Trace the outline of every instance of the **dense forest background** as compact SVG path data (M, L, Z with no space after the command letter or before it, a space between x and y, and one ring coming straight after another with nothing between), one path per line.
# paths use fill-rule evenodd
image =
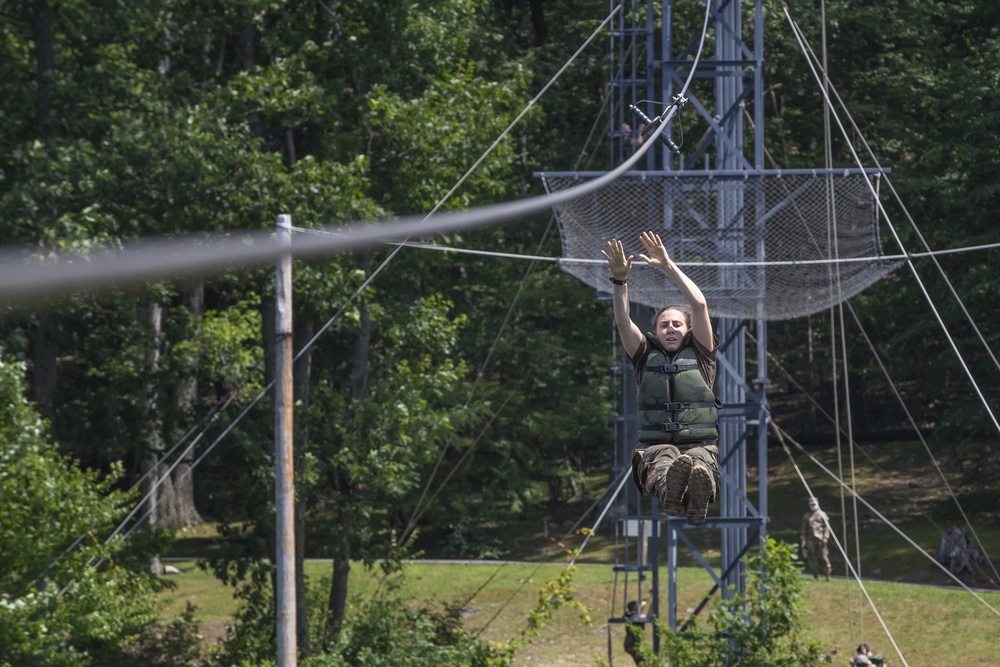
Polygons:
M10 0L0 5L0 240L43 262L57 251L88 253L146 237L270 228L277 213L290 212L299 228L430 212L605 17L608 3L555 0L210 1ZM478 531L496 513L572 498L592 471L608 468L614 419L610 306L552 264L403 248L358 297L354 294L394 251L393 247L295 263L295 350L320 334L295 366L299 552L335 559L323 596L325 636L301 627L302 644L323 645L344 623L349 561L392 557L421 528L437 527L433 548L442 556L505 556L505 544ZM159 567L160 534L205 522L223 525L229 548L211 560L219 576L258 592L269 573L261 559L273 548L271 469L273 430L270 397L252 403L273 377L273 270L230 272L131 289L101 288L1 311L0 342L5 397L3 482L14 500L44 479L71 475L87 499L70 518L48 519L42 500L5 524L4 550L47 523L54 533L17 559L3 558L0 592L17 600L37 581L39 566L88 530L106 537L130 504L115 494L97 514L95 498L137 487L157 499L139 540L90 544L138 570ZM979 2L828 0L825 6L830 75L932 250L995 243L1000 153L993 138L1000 119L1000 5ZM911 273L904 267L851 301L844 325L856 433L873 440L897 436L908 423L866 342L869 337L920 426L942 452L972 438L995 438L994 427ZM601 36L442 206L460 209L541 193L534 171L610 167L606 36ZM822 100L776 1L766 5L765 142L775 168L816 167L824 163ZM998 344L996 248L939 257L948 284L928 260L915 260L930 296L991 407L998 406L999 368L962 312L965 307L991 349ZM833 431L801 395L799 385L832 412L836 313L769 324L770 345L781 364L768 372L775 418L802 440L832 438ZM560 238L550 217L540 216L436 241L498 252L557 256ZM149 617L122 603L127 619L75 630L79 647L126 636ZM820 44L820 1L788 3L813 44ZM140 600L145 583L138 576L120 584L129 600ZM915 230L895 221L908 250L919 251ZM193 464L246 409L246 415L195 469ZM179 442L196 446L180 460L163 456ZM843 146L832 155L833 165L854 166ZM984 466L971 465L968 482L981 485ZM67 580L88 580L79 562ZM15 470L30 452L40 465Z

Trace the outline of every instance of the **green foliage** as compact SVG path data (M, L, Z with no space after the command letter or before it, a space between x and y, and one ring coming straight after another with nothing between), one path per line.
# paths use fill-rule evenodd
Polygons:
M371 313L378 333L369 350L368 393L360 400L350 395L350 387L342 383L325 383L318 389L308 415L312 444L309 450L315 468L306 473L318 484L310 491L328 500L316 513L317 525L337 536L344 530L343 514L351 515L359 536L354 545L366 557L383 555L394 529L381 507L404 507L419 487L423 471L432 465L451 435L467 416L456 409L465 372L464 361L454 356L457 333L465 323L465 317L450 318L451 303L433 296L397 310ZM324 362L345 363L332 354ZM340 416L331 421L331 413Z
M355 600L341 635L327 653L303 661L303 667L435 667L439 665L453 665L457 667L505 667L512 664L515 649L511 645L494 643L471 636L462 627L460 607L447 604L439 609L422 606L415 608L394 593Z
M509 644L498 644L471 635L463 629L460 605L429 603L418 604L402 596L399 592L406 575L404 566L395 556L379 565L382 575L373 591L352 597L343 627L338 635L332 637L325 633L326 602L330 585L329 578L323 577L308 586L312 651L299 662L305 667L414 667L445 665L463 667L505 667L511 665L516 646ZM270 567L255 568L256 585L243 585L237 593L242 601L236 620L220 652L213 660L220 665L272 665L276 648L274 642L274 619L268 582Z
M374 3L280 1L137 3L67 1L0 3L0 234L37 257L74 249L94 262L139 237L271 227L275 214L288 211L301 228L432 210L604 17L605 7L562 0L386 0ZM587 472L606 464L611 433L610 309L555 266L540 268L519 261L405 249L359 299L348 301L387 250L344 256L295 266L295 322L316 327L341 310L312 351L312 386L299 411L299 498L306 514L310 550L378 559L400 534L433 470L458 466L420 526L428 543L464 555L497 555L510 546L481 528L500 511L523 513L576 495ZM35 390L44 393L48 360L56 393L40 404L63 451L117 474L107 461L127 460L133 477L154 428L135 413L135 397L146 388L157 395L164 440L191 414L169 414L169 396L186 373L198 382L197 406L216 406L240 386L231 410L243 408L263 385L256 369L264 358L259 307L270 295L270 270L210 276L204 315L186 312L176 285L156 285L135 296L110 289L74 297L47 312L6 312L0 333L7 350L30 362ZM999 154L980 129L998 125L995 98L1000 62L997 3L831 0L827 5L832 77L905 196L916 199L924 215L934 248L992 242ZM600 168L587 135L605 136L606 51L599 38L452 196L444 208L460 208L539 192L536 169ZM901 272L855 300L861 319L879 323L876 341L924 426L939 426L949 437L970 437L987 428L960 368L941 354L941 335L912 280ZM204 515L242 522L230 529L233 561L218 564L225 579L267 586L250 564L267 554L267 532L273 527L267 400L215 452L196 481ZM766 142L781 169L822 163L821 99L777 3L765 3ZM998 283L990 252L941 260L993 346L1000 334L992 311ZM459 247L558 256L554 222L532 219L442 239ZM873 429L896 425L879 372L853 338L848 352L853 383L865 398L856 411ZM810 347L793 369L821 384L832 349L821 342L831 325L822 314L808 335L797 322L771 338L775 349ZM932 280L928 290L974 363L988 360L941 281ZM145 300L166 308L158 371L144 363L153 346L137 315ZM39 17L29 11L36 5L51 8L52 68L40 75ZM694 3L675 7L679 35L696 34L704 9ZM245 591L257 604L244 626L251 633L265 627L268 597L260 590ZM795 16L818 46L818 11ZM710 80L694 81L700 99L711 99ZM847 162L847 148L836 141L834 163Z
M0 500L4 510L0 515L0 664L88 665L92 657L122 646L156 618L152 593L157 589L156 582L129 567L129 553L120 539L105 542L102 537L123 517L133 496L112 489L121 466L114 466L106 477L79 468L75 462L60 455L48 440L47 427L24 398L23 365L0 362Z
M810 639L802 618L804 610L800 588L801 584L794 546L768 538L762 546L762 554L750 554L744 560L746 567L746 593L731 592L726 598L717 601L704 626L694 623L686 630L677 633L658 621L655 626L661 643L660 652L654 655L651 645L639 642L637 652L650 667L705 667L734 663L758 667L776 666L799 667L826 661L816 642ZM640 633L635 635L638 640L644 639Z
M575 597L572 587L572 580L576 571L576 567L570 566L560 572L557 577L538 589L538 601L536 607L528 615L528 623L521 636L529 640L538 637L546 621L550 620L554 612L562 607L567 606L578 610L580 621L588 626L592 623L589 614L585 606Z

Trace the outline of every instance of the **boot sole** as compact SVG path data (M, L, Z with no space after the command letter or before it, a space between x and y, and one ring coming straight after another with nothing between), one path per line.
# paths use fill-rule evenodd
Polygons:
M664 513L669 516L679 516L684 510L683 501L684 493L687 488L688 480L692 470L693 461L690 456L681 455L672 463L665 476L665 492L661 502Z
M711 472L700 466L695 466L691 471L688 483L689 501L687 515L688 523L694 526L703 524L706 520L709 504L714 494L714 485Z

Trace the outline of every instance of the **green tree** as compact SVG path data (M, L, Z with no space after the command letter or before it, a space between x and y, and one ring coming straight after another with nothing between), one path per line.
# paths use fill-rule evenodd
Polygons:
M102 537L123 517L134 497L113 488L121 466L113 466L107 476L78 468L76 462L59 454L55 445L48 440L47 426L24 397L23 365L5 360L0 361L0 499L5 511L0 516L0 665L88 665L93 655L125 644L155 619L154 580L132 569L135 564L125 543L118 539L105 543Z

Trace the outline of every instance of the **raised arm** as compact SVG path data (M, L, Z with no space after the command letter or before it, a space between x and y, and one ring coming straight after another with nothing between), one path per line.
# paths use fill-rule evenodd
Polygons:
M670 259L659 235L651 232L643 232L639 238L648 253L639 256L651 266L657 267L664 271L685 297L692 311L692 335L708 350L714 349L714 335L707 303L703 293L693 281Z
M608 262L613 278L623 284L613 283L613 306L616 326L624 348L630 358L634 355L643 338L643 334L630 318L627 280L631 267L633 255L626 256L621 242L615 238L606 243L606 247L601 252Z

